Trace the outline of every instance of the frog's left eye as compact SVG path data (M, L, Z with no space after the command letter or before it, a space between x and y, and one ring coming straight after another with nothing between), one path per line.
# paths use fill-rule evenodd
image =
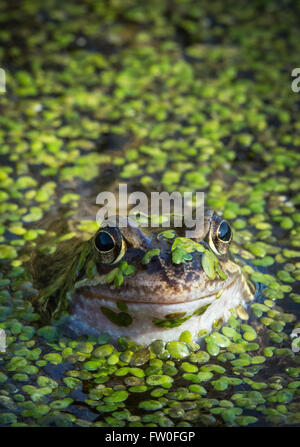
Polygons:
M217 216L212 220L209 235L209 243L210 247L216 255L222 256L226 254L230 243L232 238L232 232L229 224L224 220Z
M231 229L229 225L226 221L222 221L218 228L217 233L217 235L218 239L224 242L230 242L232 235Z
M104 264L112 264L116 263L125 255L126 245L119 228L115 227L108 227L100 230L96 234L94 240L94 244L97 255L100 262Z

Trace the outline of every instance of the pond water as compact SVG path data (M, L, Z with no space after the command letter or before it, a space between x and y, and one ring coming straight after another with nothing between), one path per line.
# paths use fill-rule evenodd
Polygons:
M47 2L28 0L21 3L2 1L0 8L0 60L6 76L6 92L0 93L0 219L0 327L6 333L6 347L0 354L0 426L146 426L155 427L300 425L300 357L298 352L300 252L300 157L299 94L291 89L291 71L299 64L299 6L286 1L266 2L175 1L152 0L146 3L135 0ZM158 341L146 348L124 338L114 345L108 335L72 337L55 321L45 324L30 303L35 293L29 267L33 254L41 250L50 256L63 243L76 237L86 241L98 229L89 213L98 193L119 183L127 183L130 190L204 191L206 204L230 222L234 232L231 250L243 267L244 275L257 286L255 299L245 312L234 312L226 325L217 324L212 334L192 343L183 336L179 342L165 344Z

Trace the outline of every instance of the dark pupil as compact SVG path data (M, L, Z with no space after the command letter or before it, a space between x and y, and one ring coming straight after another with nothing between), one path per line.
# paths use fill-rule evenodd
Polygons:
M224 221L223 221L220 226L218 232L218 238L222 240L223 241L227 242L230 240L231 236L231 230L228 224Z
M114 248L114 241L112 237L106 232L100 232L95 242L97 247L100 251L109 251Z

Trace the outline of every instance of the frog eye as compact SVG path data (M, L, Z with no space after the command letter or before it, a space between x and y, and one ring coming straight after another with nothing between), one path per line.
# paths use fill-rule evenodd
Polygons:
M96 234L94 238L94 245L97 256L100 262L104 264L112 264L116 263L124 256L126 249L126 245L119 228L115 227L107 227L107 228L99 230Z
M232 237L232 233L230 225L224 220L219 217L216 217L212 220L209 235L209 243L210 247L215 254L219 256L225 255L227 253Z
M229 225L226 221L223 220L219 226L217 231L217 235L218 239L224 242L230 242L232 235L231 229Z
M113 238L109 233L105 231L102 231L96 236L95 241L95 245L98 251L103 252L108 252L114 248L115 244L115 242Z

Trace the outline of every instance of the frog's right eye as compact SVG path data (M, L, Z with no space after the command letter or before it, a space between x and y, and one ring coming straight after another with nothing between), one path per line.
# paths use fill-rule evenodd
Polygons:
M211 222L211 225L209 233L209 245L212 250L217 256L221 256L225 255L228 251L229 247L232 237L232 231L229 224L219 216L214 216Z
M107 227L107 228L99 230L96 234L94 238L94 245L99 261L104 264L112 264L116 263L124 256L126 249L126 245L121 233L118 227Z

